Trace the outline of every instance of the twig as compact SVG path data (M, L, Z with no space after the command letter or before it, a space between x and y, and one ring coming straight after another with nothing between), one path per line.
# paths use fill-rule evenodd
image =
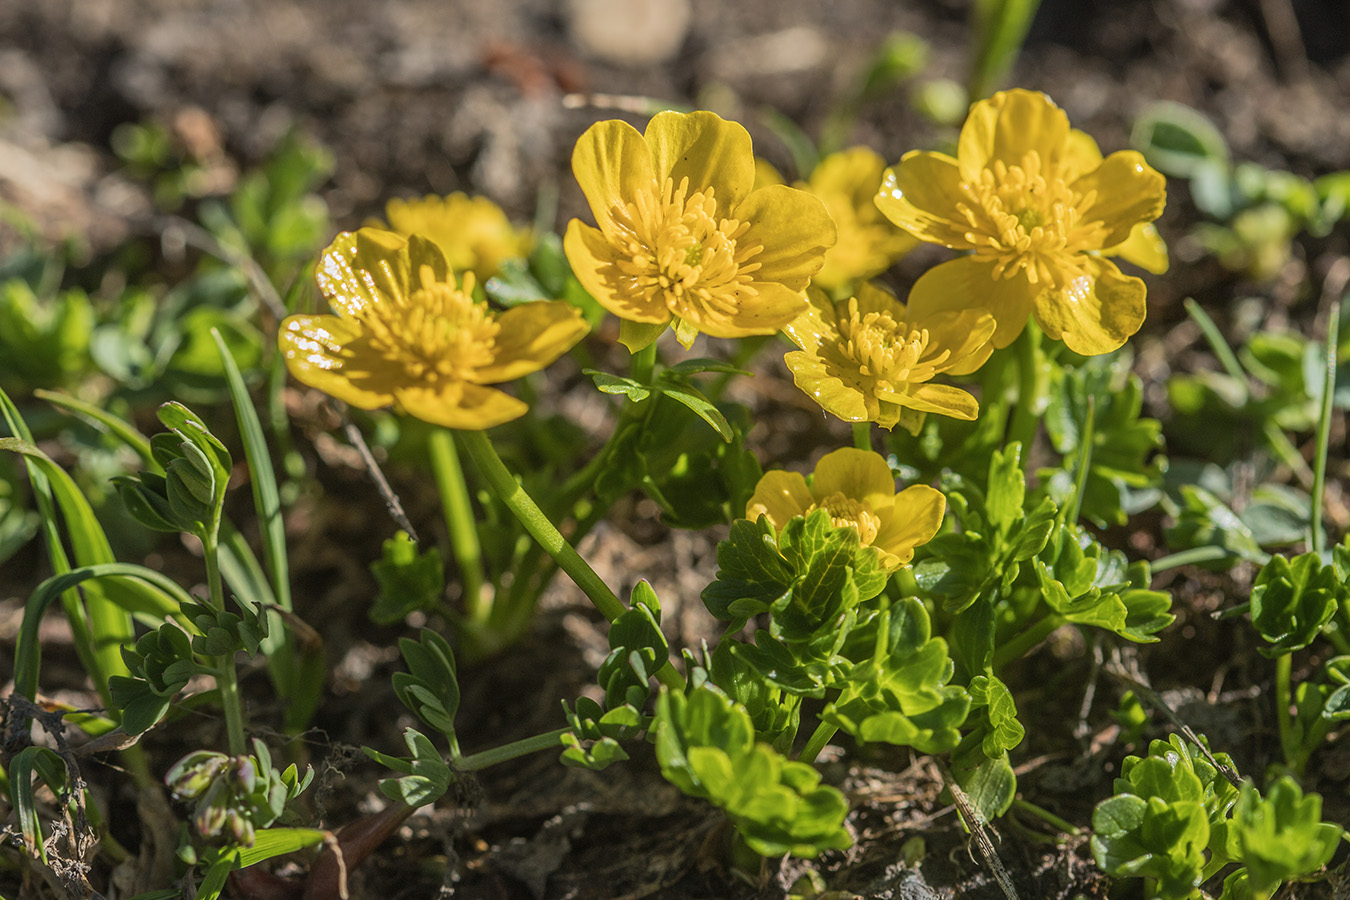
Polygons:
M990 871L1008 900L1019 900L1011 878L998 855L991 836L992 829L940 760L934 758L934 763L951 793L959 815L970 833L971 844L979 851L985 865Z
M1142 681L1126 672L1118 657L1114 657L1111 662L1103 667L1104 671L1126 684L1133 690L1166 716L1182 735L1199 749L1206 758L1234 787L1241 788L1243 783L1241 777L1230 767L1217 759L1206 745L1196 734L1162 699L1160 695Z
M1286 81L1303 81L1308 78L1309 70L1306 50L1293 5L1289 0L1260 0L1260 9L1273 50L1278 70Z
M416 532L406 515L397 494L393 491L368 446L359 428L349 420L343 408L339 413L342 419L344 432L350 442L359 452L370 476L379 491L389 513L399 527L404 530L415 543L420 543Z

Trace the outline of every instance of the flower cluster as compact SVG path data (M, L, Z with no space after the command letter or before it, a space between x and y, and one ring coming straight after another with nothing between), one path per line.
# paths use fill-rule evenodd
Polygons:
M822 508L828 510L835 527L856 527L862 544L877 550L885 567L892 570L912 560L914 548L929 541L939 530L945 509L945 499L940 492L926 485L913 485L896 494L894 477L885 459L875 452L844 447L820 458L809 481L797 472L770 471L761 478L747 506L746 517L754 521L763 515L778 532L792 519Z
M836 227L819 198L778 184L754 190L755 166L750 137L744 128L705 111L685 114L666 112L653 117L644 134L618 120L594 124L577 142L571 164L599 227L572 220L563 243L577 278L602 306L622 319L620 338L634 352L651 343L670 325L686 349L699 332L724 338L774 334L805 309L802 292L823 266L823 253L836 243Z
M1161 214L1165 201L1165 180L1135 151L1121 151L1104 158L1091 137L1070 128L1067 117L1045 94L1015 89L974 105L960 134L956 159L941 153L912 151L886 173L875 202L890 219L921 239L970 253L933 268L916 283L910 307L920 317L942 309L986 307L998 321L992 342L997 349L1012 343L1032 315L1046 334L1087 356L1118 349L1143 323L1146 291L1141 279L1125 275L1106 255L1117 254L1151 269L1166 265L1157 240L1144 228Z
M419 419L452 428L481 431L524 415L527 404L487 385L508 381L545 367L578 342L589 331L576 308L558 301L526 303L498 314L473 297L474 275L466 272L458 282L438 246L417 234L407 240L390 232L367 228L339 235L323 255L316 275L320 288L337 315L294 315L283 321L278 339L290 373L298 380L361 409L373 409L394 405Z

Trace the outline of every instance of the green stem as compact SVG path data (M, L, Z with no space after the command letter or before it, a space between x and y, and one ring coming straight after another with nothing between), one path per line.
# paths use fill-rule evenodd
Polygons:
M1309 549L1319 553L1326 549L1322 518L1323 497L1332 413L1332 398L1335 390L1340 309L1340 302L1333 302L1330 309L1325 340L1325 371L1317 436L1317 449L1314 466L1314 476L1311 498Z
M1292 700L1291 682L1292 666L1292 654L1286 653L1276 658L1275 688L1276 698L1278 731L1286 762L1298 772L1298 747L1293 732L1293 722L1290 711Z
M567 541L505 466L484 431L461 431L459 435L464 449L493 491L512 512L530 534L587 595L596 608L612 622L626 610L613 592Z
M821 721L798 756L799 761L812 764L831 739L837 732L839 727Z
M455 768L461 771L477 771L492 765L560 745L560 737L571 730L567 727L509 743L498 747L461 757L452 761Z
M247 752L244 728L244 716L234 656L230 653L213 658L212 662L216 672L216 682L222 710L226 723L229 751L231 756L241 756ZM225 607L223 586L219 564L217 540L214 531L210 534L202 536L203 552L208 581L209 603L215 610L223 612Z
M852 429L854 446L858 449L869 451L873 449L872 444L871 421L853 422Z
M1037 805L1018 797L1014 799L1013 806L1018 809L1042 820L1063 833L1075 836L1081 834L1081 829L1064 819Z
M1055 630L1067 621L1063 616L1057 613L1051 613L1032 625L1004 644L996 651L993 664L995 670L1001 669L1006 664L1020 657L1044 640Z
M1149 563L1152 574L1183 566L1237 558L1246 559L1222 547L1210 545L1187 549L1163 556ZM1269 559L1267 555L1265 561L1258 558L1250 560L1262 564Z
M1042 333L1035 323L1029 321L1023 333L1016 343L1018 356L1018 398L1013 413L1008 442L1020 442L1022 449L1022 460L1024 472L1029 468L1032 453L1032 449L1045 403L1046 385L1041 377L1042 358L1041 343Z
M1089 395L1085 419L1081 432L1080 445L1080 454L1075 475L1073 499L1060 510L1061 523L1076 524L1079 518L1088 475L1090 471L1095 433L1095 398Z
M478 623L485 621L489 612L489 604L483 589L485 581L477 527L468 490L452 433L443 427L431 431L429 451L452 551L461 573L466 617L470 621Z
M657 356L657 344L654 340L652 343L632 355L631 364L631 378L641 384L651 384Z

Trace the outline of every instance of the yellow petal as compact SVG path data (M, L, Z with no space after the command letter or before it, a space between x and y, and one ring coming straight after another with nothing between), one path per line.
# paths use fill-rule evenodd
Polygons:
M938 491L926 485L912 485L896 495L893 509L880 516L882 522L872 544L884 552L896 556L900 562L908 562L912 557L914 547L927 543L939 531L945 510L945 497Z
M1167 245L1152 222L1136 224L1125 241L1102 251L1104 255L1117 256L1154 274L1163 274L1169 269L1169 262Z
M876 452L850 447L844 447L827 454L816 464L810 492L818 501L835 493L866 503L876 512L891 507L895 499L895 479L885 458Z
M930 336L930 347L935 347L938 352L945 351L950 355L939 370L954 375L966 375L978 370L992 353L993 346L990 341L996 328L996 323L992 315L982 309L967 310L937 313L921 321L913 321L914 327L926 329Z
M809 304L800 314L784 327L784 332L798 347L810 354L817 353L822 340L838 339L837 318L833 302L821 291L813 287L807 290L806 295Z
M1125 275L1109 260L1090 258L1084 275L1060 291L1048 291L1036 300L1036 319L1048 337L1061 340L1074 352L1084 355L1098 355L1116 350L1140 328L1145 316L1145 286L1141 279Z
M345 232L338 235L321 256L315 275L318 285L334 311L343 316L357 316L386 300L402 303L412 283L413 270L408 250L408 240L394 233L373 228L363 228L354 233ZM434 261L434 255L419 246L419 261ZM448 269L441 254L439 269L448 275Z
M1102 243L1102 247L1110 247L1125 241L1135 225L1156 219L1163 212L1166 196L1166 182L1163 176L1148 165L1141 154L1135 151L1120 151L1109 155L1097 169L1073 182L1072 189L1084 197L1095 191L1096 201L1082 213L1084 221L1102 221L1109 231Z
M970 248L973 244L965 237L968 226L956 210L956 204L962 201L960 169L955 159L940 153L912 151L904 156L898 165L885 170L875 204L890 221L922 240L954 248Z
M801 515L815 502L804 478L800 473L776 470L764 474L747 504L746 518L756 522L761 515L766 515L775 529L780 530L794 517Z
M284 320L279 330L278 343L289 371L296 380L358 408L375 409L389 405L393 400L392 388L404 377L402 367L373 351L363 337L360 325L352 320L329 315L295 315Z
M617 120L609 120L594 124L577 140L572 157L573 172L588 202L597 224L608 235L611 229L611 212L616 205L621 208L637 196L639 189L648 190L655 181L655 173L651 153L641 134L628 123Z
M481 430L505 423L524 415L529 408L524 402L496 389L460 382L452 382L440 385L416 385L399 388L395 393L396 402L408 414L427 422L454 429Z
M754 161L755 165L755 177L752 190L773 185L782 185L786 183L781 173L769 162L761 157L756 156Z
M803 191L785 186L771 186L751 193L734 212L735 217L751 225L739 242L759 242L764 249L750 261L761 267L752 274L755 281L781 284L793 292L802 291L823 265L825 252L837 242L837 229L823 203L817 198Z
M658 114L649 121L644 137L651 151L655 173L658 179L671 178L676 188L687 176L690 194L708 187L714 187L719 219L730 217L739 203L752 192L755 176L755 165L750 135L741 124L727 121L713 113L705 111L682 113L666 111Z
M983 308L995 318L996 328L990 340L994 348L1000 349L1009 345L1024 328L1039 290L1030 285L1020 274L1010 278L994 278L992 263L981 262L973 257L963 257L943 263L929 270L914 284L909 297L909 314L920 322L941 311Z
M1070 129L1069 136L1060 159L1059 176L1068 183L1096 169L1102 162L1103 156L1094 138L1079 129Z
M485 384L508 381L547 366L581 340L590 331L579 310L561 301L538 301L515 306L496 317L500 329L495 340L493 364L476 369L472 380Z
M978 401L969 393L953 386L931 383L912 385L905 397L895 400L905 407L923 412L935 413L972 422L978 415Z
M662 325L669 321L671 314L662 297L647 298L625 289L625 283L616 277L617 270L614 264L615 252L602 233L597 229L574 219L569 224L564 240L564 249L569 262L578 280L601 306L623 319Z
M735 311L728 314L710 313L700 316L695 324L699 330L714 337L729 338L773 334L785 328L798 316L807 309L807 302L801 290L793 290L776 283L753 284L756 294L742 294L737 302Z
M898 300L894 295L872 282L861 282L856 288L852 296L857 303L859 315L865 317L868 313L875 312L887 314L897 321L908 320L908 311L906 305ZM840 304L846 308L846 301Z
M1057 166L1069 135L1070 128L1067 115L1043 93L1018 89L996 93L992 98L974 103L958 140L958 159L962 178L967 181L977 180L980 170L999 160L1009 166L1022 166L1027 152L1036 152L1043 164L1050 167Z
M785 354L785 362L792 374L795 385L814 400L826 411L845 421L858 422L875 420L880 411L878 401L852 386L845 384L840 378L830 373L824 361L813 354L803 351L793 351Z

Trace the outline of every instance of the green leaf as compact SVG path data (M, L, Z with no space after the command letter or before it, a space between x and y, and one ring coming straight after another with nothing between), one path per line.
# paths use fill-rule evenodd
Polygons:
M410 758L402 759L388 756L365 746L361 749L375 761L404 774L401 778L385 779L379 782L380 791L390 799L417 808L434 802L445 794L455 779L454 772L426 737L414 729L409 728L404 731L404 740L411 754Z
M404 705L430 726L441 732L449 742L452 758L459 755L454 719L460 700L455 661L451 647L443 637L429 629L422 629L419 641L406 638L400 640L399 647L410 671L406 673L394 673L393 683L396 694Z
M686 696L662 691L657 704L656 749L663 776L688 795L703 798L724 809L748 845L760 855L812 857L827 849L841 849L852 842L843 824L848 804L839 790L819 784L820 776L810 765L788 760L765 743L756 743L749 714L712 685L704 683Z
M322 843L327 833L321 830L305 828L265 828L255 831L253 847L243 848L239 851L239 867L244 868L275 857L294 852Z
M622 394L632 401L639 402L646 400L651 396L652 392L651 388L632 379L613 375L592 369L583 369L583 374L591 376L600 391L610 394Z
M1307 646L1318 636L1334 614L1342 589L1333 567L1323 565L1317 553L1310 552L1290 560L1276 555L1258 573L1251 594L1251 612L1253 624L1261 636L1273 646L1257 648L1266 656L1279 656Z
M1025 736L1025 729L1017 718L1016 706L1011 693L1003 682L990 673L973 678L969 687L972 703L975 707L985 707L990 729L989 733L983 738L982 747L984 754L991 759L995 759L1018 746Z
M1229 150L1221 133L1208 119L1192 108L1174 102L1161 102L1150 105L1136 120L1131 143L1144 154L1150 165L1169 176L1184 178L1194 177L1203 167L1217 165L1226 167L1229 160Z
M1264 798L1249 783L1244 785L1234 810L1234 819L1243 862L1248 869L1250 889L1255 897L1269 898L1281 884L1314 871L1328 863L1338 847L1343 831L1340 826L1321 821L1321 797L1315 794L1304 795L1297 783L1286 775L1271 783Z
M369 612L370 619L379 624L391 624L401 621L412 612L435 609L441 604L445 587L444 563L438 548L433 547L424 553L418 553L417 544L404 532L400 531L394 537L383 542L383 557L370 565L371 572L380 589Z

